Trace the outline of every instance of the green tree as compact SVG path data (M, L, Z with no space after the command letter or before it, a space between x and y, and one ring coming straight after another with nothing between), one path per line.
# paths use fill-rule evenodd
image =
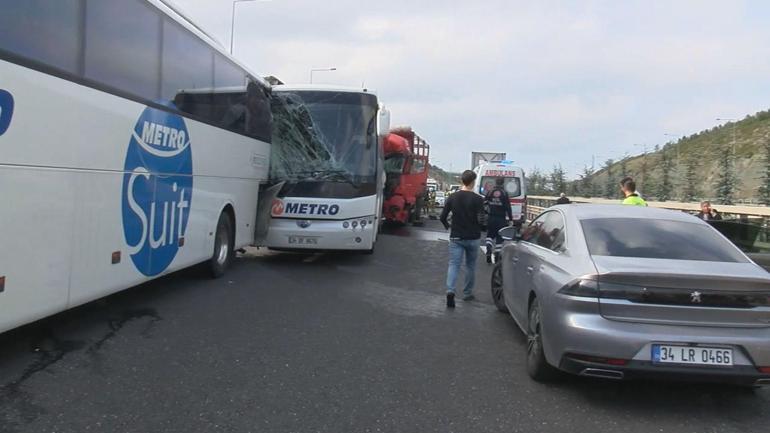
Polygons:
M613 176L613 170L612 170L614 163L613 159L609 159L605 161L605 165L604 169L607 176L605 186L604 196L609 199L612 198L616 198L618 193L615 179Z
M594 171L591 167L585 166L584 165L583 172L579 175L580 179L574 183L579 183L578 189L580 194L584 197L590 198L595 195L593 179Z
M536 166L531 172L527 180L528 181L527 188L528 193L534 195L545 195L548 193L545 187L545 177Z
M630 176L630 174L627 167L627 161L628 157L624 156L622 160L620 162L620 172L618 177L619 177L618 181L620 181L620 178L627 177L625 176Z
M655 191L658 201L666 201L671 199L673 194L673 185L672 181L673 167L673 162L671 157L668 152L664 150L661 154L660 163L660 167L661 173L660 180Z
M734 195L737 188L738 180L735 174L734 167L734 157L729 146L723 146L719 152L718 165L719 166L715 187L717 194L717 199L720 204L728 205L733 204Z
M759 193L759 200L761 204L770 205L770 136L766 136L762 146L764 153L764 173L761 178L761 182L758 193Z
M700 179L698 171L699 165L699 161L697 155L689 155L684 162L684 172L682 188L683 196L682 201L687 202L694 201L698 195L698 190L697 186Z
M560 164L554 165L553 170L549 175L548 184L551 193L557 195L563 192L566 193L567 188L566 173Z

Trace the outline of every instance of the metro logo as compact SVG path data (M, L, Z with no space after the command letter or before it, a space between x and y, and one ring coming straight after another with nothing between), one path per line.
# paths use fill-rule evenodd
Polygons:
M279 216L283 214L284 212L284 207L283 202L279 199L274 199L272 205L271 210L271 214L274 216Z
M155 276L165 271L174 259L183 242L190 215L193 191L192 155L186 126L183 118L175 114L147 107L136 122L126 155L122 193L122 215L124 236L129 254L137 270L147 276Z
M323 204L301 203L294 202L290 203L280 203L280 212L277 212L277 205L274 201L272 213L275 216L279 216L284 214L297 215L308 215L329 216L333 216L338 214L340 210L340 206L336 204Z
M152 120L143 120L138 122L136 127L132 134L133 140L146 152L151 155L166 158L173 157L182 153L189 147L186 128L184 124L176 127L158 123Z
M145 121L144 120L141 138L146 143L162 148L180 149L186 147L186 135L185 131Z

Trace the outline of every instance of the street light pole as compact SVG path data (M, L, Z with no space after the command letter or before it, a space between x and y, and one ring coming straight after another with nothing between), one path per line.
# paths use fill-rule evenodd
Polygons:
M331 67L327 68L311 68L310 71L310 84L314 83L313 82L313 74L314 72L327 71L336 71L337 68L335 67Z
M229 51L232 56L233 52L234 30L235 16L236 4L242 2L253 2L257 1L261 2L272 1L270 0L233 0L232 3L231 25L230 46L230 51Z

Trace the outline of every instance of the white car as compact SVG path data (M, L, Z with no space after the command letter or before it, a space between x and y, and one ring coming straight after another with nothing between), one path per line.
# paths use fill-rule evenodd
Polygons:
M446 195L444 191L436 191L435 196L435 205L438 207L442 207L445 205Z

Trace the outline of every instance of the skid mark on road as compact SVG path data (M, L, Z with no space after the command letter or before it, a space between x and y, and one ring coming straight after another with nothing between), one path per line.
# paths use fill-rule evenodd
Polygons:
M485 319L496 313L495 308L488 304L477 302L465 302L458 300L456 309L452 310L446 308L444 294L432 293L389 286L373 282L364 282L363 285L349 291L363 298L364 301L378 308L382 308L391 313L404 316L439 318L450 317L455 314L480 319Z
M149 337L149 333L156 322L162 320L155 310L150 308L142 308L140 309L128 310L121 313L120 317L108 320L108 324L110 331L94 343L89 346L86 352L92 354L100 350L104 344L116 336L117 334L127 323L137 319L146 318L150 319L148 323L141 334L145 338Z

